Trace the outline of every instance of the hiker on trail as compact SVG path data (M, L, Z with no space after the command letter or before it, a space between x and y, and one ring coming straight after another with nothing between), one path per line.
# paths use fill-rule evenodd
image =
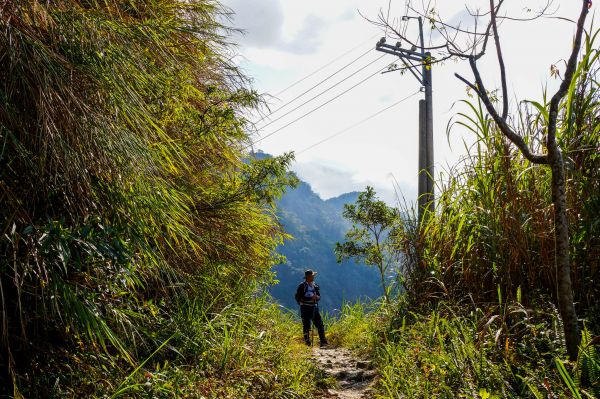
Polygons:
M311 322L313 322L315 327L317 328L321 346L324 346L328 344L325 335L323 323L318 308L318 302L320 299L320 295L319 286L313 281L317 273L310 269L305 271L305 279L298 287L295 296L296 300L300 306L300 311L303 327L303 335L305 343L310 347L312 343L310 336Z

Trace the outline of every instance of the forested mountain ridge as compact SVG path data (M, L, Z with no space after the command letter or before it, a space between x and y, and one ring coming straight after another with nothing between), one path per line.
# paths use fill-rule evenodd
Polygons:
M303 271L310 268L318 272L317 281L323 293L320 305L324 311L338 311L344 302L354 302L360 299L375 299L382 295L376 270L365 265L349 260L338 263L334 252L335 244L343 240L345 234L351 227L351 223L342 216L344 205L355 202L358 197L358 192L350 192L325 200L321 199L306 182L299 180L297 186L289 189L277 202L277 217L285 232L292 236L277 248L278 253L285 256L286 262L273 267L278 283L268 289L276 301L288 308L295 310L297 305L294 299L295 290L304 277ZM252 154L254 158L260 160L273 158L260 150Z
M297 306L293 298L296 287L303 279L303 270L311 268L318 272L317 280L322 292L321 308L326 311L339 310L344 301L353 302L359 299L376 298L381 295L376 269L349 260L338 264L334 252L336 242L342 241L345 233L351 226L342 216L344 204L354 202L358 196L357 192L348 193L323 201L307 183L301 181L295 189L289 189L278 202L278 217L285 231L294 237L278 247L278 252L286 257L286 263L274 267L279 283L269 289L276 300L288 308L295 309Z

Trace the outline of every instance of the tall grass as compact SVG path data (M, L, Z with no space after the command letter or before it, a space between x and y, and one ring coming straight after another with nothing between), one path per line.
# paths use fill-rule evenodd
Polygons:
M402 304L392 311L387 306L374 312L370 311L372 305L358 303L344 307L341 315L331 332L333 339L365 356L371 357L379 375L375 385L375 398L524 398L571 397L575 392L582 397L591 398L598 394L600 387L598 379L598 355L584 334L580 357L586 366L570 364L561 360L566 356L562 343L562 331L556 310L547 311L527 309L517 302L510 302L503 314L494 314L482 308L464 304L459 306L439 301L429 312L415 313ZM588 375L597 376L586 381ZM592 355L583 355L586 351Z
M181 308L177 316L181 327L179 333L170 343L177 351L177 356L158 356L151 360L135 374L128 377L127 383L117 388L106 386L96 392L99 398L103 392L112 393L112 397L127 397L133 394L148 395L167 395L171 397L236 398L242 397L293 398L310 395L314 392L318 374L306 351L298 341L297 322L273 305L269 305L263 297L241 307L231 306L214 313L207 313L201 304L190 304Z
M419 232L409 220L405 224L404 245L407 255L406 280L415 301L424 303L437 298L469 298L480 303L498 303L502 300L515 300L518 292L525 304L531 304L541 295L556 297L556 285L550 178L549 171L531 164L516 151L499 132L478 101L462 101L465 111L458 113L448 130L459 126L468 131L477 139L467 150L467 155L441 179L435 215ZM600 148L599 92L597 79L599 65L596 33L586 36L585 50L579 63L575 80L560 108L559 141L567 160L567 178L568 212L571 234L573 287L579 310L598 326L597 309L598 285L593 283L598 277L600 266L597 254L600 247L597 228L599 224L598 199L600 176L599 152ZM546 120L546 98L544 93L540 102L528 101L521 103L512 120L526 133L525 139L534 147L541 147Z
M156 348L139 359L135 368L125 368L111 367L112 359L103 353L86 347L71 351L55 350L50 357L47 353L35 360L48 359L47 374L36 376L35 385L22 387L22 393L27 397L70 398L88 397L93 398L128 398L135 397L236 399L242 397L273 398L284 399L288 398L311 397L316 391L316 385L324 376L316 368L300 338L300 328L298 322L264 298L260 297L249 300L245 306L229 306L214 313L208 312L201 303L184 305L173 317L177 327L176 334L162 338L173 326L155 331L162 337L157 339Z
M439 182L435 213L423 225L417 226L414 209L403 209L397 248L404 254L401 281L406 291L391 306L368 314L359 304L346 307L334 331L337 341L371 354L380 374L375 397L388 398L496 398L593 397L599 395L597 339L593 334L600 331L598 313L599 234L600 132L598 75L600 64L596 33L586 35L585 50L580 59L574 81L560 106L558 139L566 161L568 211L571 241L573 287L579 314L586 317L578 363L566 362L561 320L553 304L556 300L555 250L549 172L530 163L506 141L480 103L474 100L461 101L463 108L449 125L448 133L459 126L472 134L476 140L460 163L448 170ZM547 100L544 92L541 101L526 101L518 105L511 122L519 127L531 147L543 153L543 135L547 121Z
M378 306L374 303L368 304L359 302L353 303L345 302L339 313L328 325L328 341L334 345L347 347L364 355L369 355L374 346L378 344L376 337L372 333L376 330L375 321L375 315L384 310L386 306Z
M273 249L286 237L274 217L274 199L295 181L286 174L292 156L244 162L247 139L244 111L260 106L261 101L244 75L230 62L229 28L220 23L229 12L214 0L174 1L127 1L66 0L47 2L32 1L4 2L0 7L0 266L0 391L15 394L26 387L30 395L51 391L52 384L39 383L53 376L91 391L70 391L73 396L93 395L83 369L93 376L95 367L132 372L184 324L177 312L191 304L211 316L229 307L240 310L258 284L270 281L269 269L275 260ZM241 361L238 341L217 362L226 367L231 360ZM181 339L174 339L162 349L175 357ZM219 318L198 316L201 324L217 327ZM238 336L240 331L226 327L215 330L227 337ZM53 374L63 362L72 369L65 376Z

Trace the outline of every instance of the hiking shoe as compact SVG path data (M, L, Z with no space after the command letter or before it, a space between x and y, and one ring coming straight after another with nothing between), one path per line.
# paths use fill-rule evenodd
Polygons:
M308 346L312 346L312 342L310 341L305 341L305 344Z
M328 341L324 341L320 343L320 347L322 348L324 347L328 347L329 345Z

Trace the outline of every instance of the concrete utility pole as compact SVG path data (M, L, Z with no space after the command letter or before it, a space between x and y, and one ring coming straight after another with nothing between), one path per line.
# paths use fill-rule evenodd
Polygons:
M397 56L421 84L426 98L419 101L419 155L418 178L418 212L419 224L426 217L433 213L435 207L434 198L434 162L433 139L433 120L432 87L431 52L425 52L422 17L415 17L403 16L401 20L417 19L419 24L420 51L414 46L409 49L401 48L401 42L397 42L395 46L385 43L385 37L380 39L376 45L376 50ZM417 65L413 64L413 60L421 65L420 73Z

